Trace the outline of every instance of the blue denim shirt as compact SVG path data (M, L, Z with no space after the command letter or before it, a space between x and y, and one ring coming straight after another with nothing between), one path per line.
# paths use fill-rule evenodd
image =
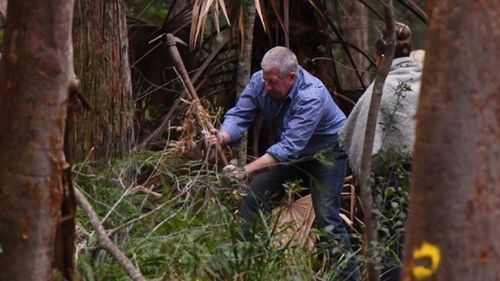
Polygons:
M293 160L304 157L314 155L318 150L335 146L338 140L338 133L344 124L346 119L345 115L334 102L328 90L320 80L300 67L297 79L285 99L280 102L273 100L265 90L262 70L254 73L240 97L236 105L225 114L225 118L220 130L226 132L230 135L232 142L238 141L243 133L252 125L258 113L263 115L265 123L273 134L277 142L268 148L267 152L281 162Z

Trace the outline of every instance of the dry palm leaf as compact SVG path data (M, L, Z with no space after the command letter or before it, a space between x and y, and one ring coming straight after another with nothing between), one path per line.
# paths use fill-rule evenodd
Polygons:
M312 198L310 194L294 201L291 199L283 206L274 210L273 212L273 216L278 217L277 222L277 233L282 236L280 239L278 244L281 246L285 245L291 241L291 244L296 246L303 247L307 249L312 249L317 238L311 232L311 228L315 218L315 214L312 204ZM341 195L349 197L350 201L349 217L342 213L339 214L340 218L353 230L355 230L353 224L354 224L355 200L355 187L351 184L344 184L344 190ZM350 178L346 178L348 182Z
M220 29L219 17L221 9L228 25L231 25L225 4L223 0L196 0L193 5L191 21L190 40L190 47L193 48L197 43L202 41L206 23L209 15L211 14L213 19L214 27L219 33Z
M264 31L267 32L267 25L263 16L263 10L261 5L260 0L255 0L255 4L256 10L258 14L262 24Z
M295 246L304 247L307 249L312 249L317 238L311 234L311 228L315 218L314 211L312 205L311 194L296 200L288 203L281 207L274 210L273 212L273 216L278 216L276 224L279 235L281 235L278 245L282 246L288 244L291 240L291 244Z

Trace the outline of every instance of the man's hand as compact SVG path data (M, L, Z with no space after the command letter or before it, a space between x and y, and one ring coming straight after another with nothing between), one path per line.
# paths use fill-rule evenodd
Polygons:
M230 137L228 133L219 131L216 129L212 129L209 131L204 130L203 133L205 138L210 145L214 145L218 144L222 146L223 145L228 144L230 141Z
M232 177L238 180L239 181L245 181L248 179L248 175L245 168L234 166L236 165L230 164L223 168L223 172L230 177Z

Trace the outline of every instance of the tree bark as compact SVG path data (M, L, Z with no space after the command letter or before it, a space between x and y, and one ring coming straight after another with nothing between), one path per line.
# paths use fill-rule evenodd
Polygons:
M73 10L73 0L54 0L52 1L10 1L8 9L8 24L5 35L4 54L0 68L0 242L2 252L0 256L0 280L18 281L43 280L52 280L55 251L56 231L61 220L60 214L64 191L63 180L63 171L67 166L63 150L68 96L68 88L73 76L71 33L71 26Z
M70 133L70 138L73 145L70 149L72 158L77 162L85 160L90 152L95 149L90 158L92 160L108 161L112 158L126 156L129 152L133 138L132 113L132 95L130 73L128 58L128 49L127 32L123 0L108 0L104 1L92 0L77 0L75 6L75 15L73 28L75 52L75 65L76 73L82 82L82 92L91 105L92 110L83 110L74 114L72 119L73 129Z
M238 68L236 80L236 93L237 99L239 98L250 78L252 55L252 50L254 29L254 25L256 13L255 1L246 1L241 7L241 12L240 16L243 21L243 30L240 30L242 40L241 41L241 46L239 52ZM245 133L242 137L236 149L236 153L239 165L245 166L247 159L247 155L248 133Z
M500 261L500 242L498 238L500 215L498 208L500 204L500 81L497 76L500 71L498 60L500 41L500 19L498 9L499 1L447 1L430 1L429 6L430 23L428 33L426 59L417 117L416 140L409 220L407 224L404 265L404 280L500 280L498 265Z

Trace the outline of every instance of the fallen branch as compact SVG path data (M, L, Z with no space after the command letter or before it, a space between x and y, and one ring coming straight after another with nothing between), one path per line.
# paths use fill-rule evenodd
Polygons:
M103 249L109 252L116 260L125 270L132 280L137 281L147 281L142 274L133 264L129 259L109 238L106 234L106 231L102 225L97 215L93 209L91 205L82 193L77 189L75 189L75 196L79 205L81 206L84 212L89 219L92 226L98 235L98 239L99 241L98 246Z

